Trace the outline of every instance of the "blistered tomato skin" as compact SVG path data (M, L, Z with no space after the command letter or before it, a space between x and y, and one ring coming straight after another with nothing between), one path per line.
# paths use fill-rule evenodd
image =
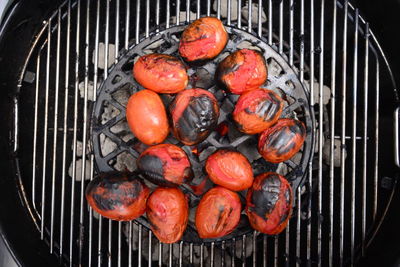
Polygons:
M306 135L306 131L305 127L303 123L297 120L291 119L279 119L275 125L269 128L260 134L258 144L258 151L264 158L266 160L273 163L279 163L287 160L294 156L300 149L304 142Z
M252 185L253 181L253 175L252 168L249 162L246 157L239 152L234 151L226 149L220 149L208 157L205 167L210 179L216 184L227 188L234 191L240 191L244 190L248 188Z
M215 75L215 79L219 85L231 93L240 95L248 91L255 90L265 83L267 79L267 68L263 55L257 51L246 49L242 49L236 51L228 56L222 61L218 65Z
M147 145L154 145L163 142L169 132L169 126L166 111L163 103L160 97L154 92L150 90L142 90L130 96L126 109L126 117L130 128L134 135L142 142Z
M147 216L149 220L152 231L161 242L166 243L174 243L180 240L187 226L188 218L188 203L184 195L180 189L176 188L165 188L159 187L149 196L147 203Z
M221 21L216 18L210 17L205 17L198 19L189 25L182 34L179 46L179 53L187 62L200 62L214 58L223 50L227 43L228 39L228 35Z
M233 112L233 117L240 131L241 131L247 134L254 134L259 133L265 130L275 123L279 118L283 109L283 101L277 94L270 90L260 88L255 90L247 92L240 96Z
M99 214L107 218L118 221L129 221L137 218L144 214L146 207L146 201L150 193L149 188L140 180L127 174L119 173L109 173L98 176L89 183L86 189L85 195L89 205Z
M185 89L188 83L188 76L184 64L177 58L171 55L159 54L149 54L140 57L133 67L133 75L137 82L147 89L149 89L158 93L170 93L168 94L177 93Z
M248 190L246 198L246 211L252 228L260 232L271 235L276 235L283 231L286 227L291 215L293 198L292 194L292 190L289 184L285 178L279 174L269 172L271 173L265 173L260 175L255 178L253 186Z
M141 154L137 160L137 166L147 179L161 186L177 186L190 181L193 175L190 162L185 152L177 146L170 144L160 144L148 148Z
M198 233L201 238L218 238L230 234L237 226L240 220L241 204L239 196L234 192L222 187L218 186L209 190L201 199L196 211L195 223Z
M193 145L199 143L208 137L212 130L216 129L219 115L219 108L218 103L214 95L206 90L197 88L195 89L188 89L179 93L169 107L172 124L172 129L176 138L186 145Z

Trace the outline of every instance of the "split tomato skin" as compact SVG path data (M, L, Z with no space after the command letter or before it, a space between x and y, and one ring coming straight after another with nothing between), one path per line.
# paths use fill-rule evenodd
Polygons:
M276 124L266 130L260 134L258 144L258 150L265 160L274 163L279 163L289 159L295 155L300 149L304 142L306 135L306 130L304 125L301 121L292 119L279 119Z
M170 144L159 144L148 148L143 152L141 154L137 160L137 167L144 175L150 181L161 186L178 186L191 180L193 176L193 172L191 168L191 164L185 152L177 146Z
M198 233L201 238L218 238L230 234L240 222L241 204L240 199L237 193L223 187L218 186L209 190L201 199L196 211L195 223Z
M244 93L258 88L266 82L268 73L266 64L263 55L257 51L248 49L242 49L234 52L221 61L218 66L215 75L215 79L221 87L234 94L238 94L240 95Z
M167 114L163 103L158 94L150 90L142 90L130 96L126 109L126 117L130 128L134 135L143 143L147 145L154 145L163 142L169 133L169 126Z
M170 55L153 53L155 54L142 55L134 65L133 70L133 75L137 82L145 88L160 93L166 93L170 94L177 93L185 89L188 83L188 77L185 66L178 58Z
M169 109L172 123L172 129L176 138L186 145L193 145L199 143L208 137L209 134L216 128L219 115L219 108L217 100L213 94L206 90L198 88L193 89L188 89L183 91L178 94L170 105Z
M128 174L112 172L112 173L102 174L91 181L86 188L85 194L88 204L99 214L107 218L118 221L131 221L143 215L146 209L146 202L150 192L149 188L139 179Z
M284 177L276 173L268 172L270 173L264 173L256 177L252 186L248 191L246 197L246 211L252 228L265 234L274 235L281 233L287 226L292 211L293 199L291 186Z
M257 134L267 129L275 123L279 118L283 109L283 102L279 95L270 90L260 88L258 89L247 92L240 96L235 106L233 113L233 118L238 126L239 130L247 134Z
M179 45L179 53L188 62L199 63L213 58L220 54L228 42L228 34L225 29L222 22L218 19L213 17L205 17L198 19L189 25L183 32Z
M149 196L147 203L147 216L149 220L151 229L159 240L164 243L174 243L180 240L187 226L189 213L187 200L181 190L177 188L167 188L159 187Z
M227 149L220 149L208 157L205 167L210 179L216 184L224 187L234 191L240 191L244 190L248 188L252 185L253 181L253 175L252 168L249 162L245 156L239 152Z

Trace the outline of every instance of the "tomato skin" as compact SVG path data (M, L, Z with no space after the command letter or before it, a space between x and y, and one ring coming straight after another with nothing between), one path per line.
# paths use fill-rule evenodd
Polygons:
M154 145L163 142L169 133L169 127L167 115L164 105L160 97L154 92L150 90L142 90L130 96L126 110L126 117L130 128L134 135L142 142L147 145Z
M256 177L252 186L247 192L246 201L246 211L252 228L260 232L271 235L275 235L281 233L286 227L291 216L293 199L291 186L284 177L276 173L268 172L269 173L264 173Z
M253 181L253 175L252 168L249 162L245 156L239 152L226 149L220 149L208 157L205 167L210 179L216 184L224 187L231 190L236 191L240 191L244 190L248 188L252 185Z
M212 130L216 129L219 115L219 108L217 100L213 94L206 90L198 88L193 89L188 89L183 91L178 94L170 105L169 109L172 122L172 129L176 138L186 145L193 145L199 143L208 137Z
M228 35L222 23L219 19L212 17L203 17L191 23L184 31L181 38L179 46L179 53L187 62L199 62L211 59L221 53L228 41Z
M160 144L148 148L143 152L141 154L137 160L137 167L144 175L148 179L152 182L161 186L177 186L183 183L190 181L193 175L193 172L191 168L191 164L185 152L180 147L170 144Z
M260 88L258 89L247 92L240 96L235 106L233 113L233 117L240 131L241 131L247 134L256 134L265 130L275 123L279 118L283 109L283 101L277 94L270 90Z
M215 79L221 87L234 94L238 94L240 95L248 91L255 90L265 83L267 79L267 69L264 57L258 51L247 49L242 49L234 52L221 61L218 66L215 75Z
M180 240L187 226L188 218L188 203L184 195L180 189L176 188L167 188L159 187L149 196L147 203L147 216L149 220L152 231L159 240L164 243L174 243Z
M150 193L149 189L141 180L127 174L114 172L112 173L102 174L91 181L87 186L85 194L88 204L97 212L101 215L107 218L118 221L131 221L143 215L146 209L146 202Z
M188 77L185 66L179 59L173 56L164 54L155 54L142 55L134 65L133 70L133 75L137 82L147 89L149 89L158 93L166 93L170 94L177 93L185 89L188 83Z
M240 221L241 205L240 199L237 193L223 187L218 186L209 190L201 199L196 211L195 223L198 233L201 238L218 238L229 234L234 230Z

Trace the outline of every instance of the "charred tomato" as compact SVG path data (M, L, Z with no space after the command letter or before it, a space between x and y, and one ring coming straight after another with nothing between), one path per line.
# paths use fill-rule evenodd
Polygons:
M295 155L300 149L304 142L306 135L306 130L304 124L300 121L292 119L279 119L275 125L262 132L259 137L258 144L258 150L261 155L268 161L273 163L277 163L282 162L289 159Z
M184 195L180 189L176 188L165 188L159 187L149 196L147 203L147 216L149 220L152 231L161 242L166 243L174 243L180 240L186 228L188 220L188 203Z
M173 132L176 138L186 145L193 145L198 143L207 138L211 131L215 129L218 121L219 113L219 107L215 96L207 90L197 88L195 89L191 89L185 90L179 93L170 105L170 112L172 123Z
M229 234L234 230L240 221L241 205L240 199L237 193L223 187L218 186L209 190L201 199L196 211L195 223L198 233L201 238L218 238Z
M133 75L137 82L147 89L149 89L158 93L176 93L186 88L188 81L188 76L184 64L177 58L173 56L164 54L155 54L142 55L133 66Z
M264 173L256 177L252 186L248 191L246 197L246 211L252 228L260 232L271 235L279 234L281 232L286 228L288 221L291 215L293 198L291 186L284 177L276 173L268 172L270 173Z
M144 144L151 145L162 143L169 133L168 119L164 105L160 97L154 92L150 90L142 90L130 96L126 109L126 117L130 128L134 135Z
M253 181L253 175L252 168L249 162L246 157L239 152L226 149L220 149L208 157L205 167L210 179L216 184L220 185L234 191L239 191L244 190L248 188L252 185Z
M113 173L100 174L88 184L85 194L88 204L97 212L101 215L112 220L123 221L129 221L140 217L146 211L146 201L150 193L149 188L140 180L129 174L119 173Z
M228 56L222 61L218 65L215 75L215 79L219 85L234 94L239 94L256 89L265 83L267 79L267 68L263 55L257 51L246 49L242 49L236 51Z
M254 134L259 133L265 130L275 123L279 118L282 112L283 106L282 99L277 94L270 90L260 88L255 90L247 92L240 96L233 112L233 118L238 126L239 130L247 134Z
M190 162L185 152L177 146L170 144L160 144L148 148L141 154L137 160L137 167L145 176L148 179L154 183L163 186L177 186L182 184L182 183L190 181L193 175Z
M222 23L219 19L211 17L205 17L198 19L189 25L182 34L179 46L179 53L187 62L199 62L214 58L223 50L227 43L228 39L228 35Z

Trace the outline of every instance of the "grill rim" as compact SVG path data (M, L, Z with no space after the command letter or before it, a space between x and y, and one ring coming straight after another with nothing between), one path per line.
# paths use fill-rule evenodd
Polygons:
M10 133L10 139L8 139L12 141L9 151L14 154L9 157L12 159L14 167L17 172L13 175L16 179L17 183L21 181L19 170L18 160L15 153L17 152L18 148L18 144L17 139L14 138L18 136L18 130L19 129L15 128ZM391 77L394 81L394 76L392 75L390 65L388 65L388 61L379 44L373 34L374 42L378 45L380 52L380 56L383 56L386 67L389 71L391 73ZM9 108L8 112L12 118L14 123L14 127L17 125L16 117L15 117L18 113L18 109L16 105L14 105L14 110ZM23 201L26 200L26 196L24 196L24 189L21 183L18 193L21 194L20 197ZM16 95L12 102L8 103L9 104L11 103L18 104L18 95ZM17 88L21 86L22 79L20 79L20 83L15 87L11 88ZM5 238L8 235L7 231L4 231ZM397 88L394 83L394 90L397 90ZM11 166L7 166L7 170ZM10 184L13 185L15 188L15 184ZM394 191L396 188L391 189ZM26 202L22 204L28 204ZM388 205L390 207L390 201ZM27 60L26 62L28 62L28 58ZM21 78L23 77L21 74ZM9 128L12 129L12 127ZM32 260L29 261L32 262Z

